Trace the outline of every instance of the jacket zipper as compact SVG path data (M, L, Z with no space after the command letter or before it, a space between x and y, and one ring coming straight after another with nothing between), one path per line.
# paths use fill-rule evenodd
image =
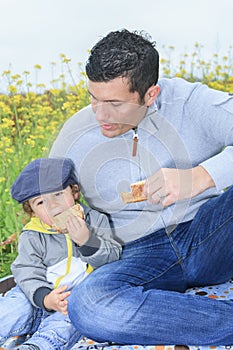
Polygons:
M133 128L134 133L133 138L133 145L132 156L135 157L137 153L137 151L138 137L137 130L138 128L137 127Z

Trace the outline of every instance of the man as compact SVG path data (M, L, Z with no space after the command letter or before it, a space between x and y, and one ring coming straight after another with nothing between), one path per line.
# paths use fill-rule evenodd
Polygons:
M233 344L233 303L182 294L189 287L225 282L233 275L233 247L232 243L233 227L233 189L223 190L233 184L233 97L225 93L213 90L199 83L191 84L179 78L158 80L159 56L153 44L140 34L122 30L110 33L96 44L91 51L86 67L92 104L79 112L66 122L52 148L51 155L70 157L75 162L82 193L90 206L109 215L115 238L124 245L121 260L99 268L75 289L69 299L69 316L76 327L85 335L100 341L105 340L126 344L177 344L226 345ZM122 201L121 193L129 190L130 184L146 179L143 193L147 201L126 204Z

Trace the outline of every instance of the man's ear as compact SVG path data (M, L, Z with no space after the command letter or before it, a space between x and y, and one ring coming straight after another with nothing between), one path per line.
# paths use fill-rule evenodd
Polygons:
M145 97L145 103L147 107L151 106L156 99L160 92L160 87L158 85L154 85L150 87L147 91Z

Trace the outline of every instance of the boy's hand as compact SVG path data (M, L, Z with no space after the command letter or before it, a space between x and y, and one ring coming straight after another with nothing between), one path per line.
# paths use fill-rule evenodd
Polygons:
M81 218L73 215L70 215L66 223L66 226L69 234L71 238L74 242L80 246L84 245L85 243L89 238L89 230L86 225L85 221Z
M61 286L55 289L45 296L44 301L44 305L47 310L52 310L60 312L65 315L69 314L68 313L67 308L68 302L67 298L69 297L70 293L70 291L65 292L65 290L69 287L67 286Z

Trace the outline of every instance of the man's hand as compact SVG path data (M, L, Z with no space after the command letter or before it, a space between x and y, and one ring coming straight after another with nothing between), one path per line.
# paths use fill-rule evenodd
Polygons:
M177 169L163 168L148 178L144 187L143 193L147 196L149 203L154 203L161 204L164 208L178 201L188 199L193 197L199 194L210 187L214 187L215 185L212 179L206 170L202 166L198 166L191 169Z
M65 315L69 314L68 313L67 308L68 302L67 298L69 297L70 293L70 291L65 292L65 290L69 287L67 286L62 286L55 289L45 296L44 301L44 305L47 310L52 310L60 312Z

